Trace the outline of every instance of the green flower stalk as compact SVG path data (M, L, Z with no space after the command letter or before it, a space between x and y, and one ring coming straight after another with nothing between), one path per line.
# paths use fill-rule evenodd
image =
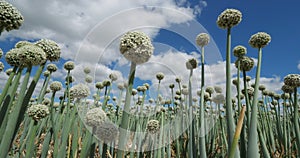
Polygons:
M206 158L207 154L206 153L205 134L204 136L205 129L204 120L204 104L205 106L204 99L204 94L205 90L204 88L205 80L204 71L204 55L205 57L204 50L204 46L205 46L209 43L210 39L209 35L205 33L200 33L196 38L196 42L201 48L201 84L200 105L200 129L199 138L200 142L199 145L200 153L200 157Z
M295 131L296 136L296 140L298 151L298 155L300 155L300 137L299 120L298 115L299 111L298 110L299 106L298 103L297 88L300 87L300 74L288 74L284 79L284 84L290 86L294 88L294 110L293 119Z
M18 28L23 24L24 20L23 17L19 11L13 6L9 3L3 0L1 0L0 3L0 35L4 30L9 31L16 29L20 29Z
M188 94L189 98L188 97L189 104L189 108L187 109L191 109L189 111L189 123L192 123L190 127L189 125L189 141L188 145L189 151L189 157L197 157L196 142L194 138L195 138L195 122L193 118L192 101L193 103L192 96L192 83L193 69L196 69L198 66L198 61L194 58L190 59L186 62L186 68L190 70L189 81L188 86L189 86L188 90ZM199 42L201 39L197 38ZM208 42L203 44L208 44ZM208 38L209 40L209 36L207 36ZM201 42L198 43L202 44Z
M62 89L62 85L61 82L57 81L55 81L50 84L50 89L51 89L53 93L52 94L50 106L51 108L51 112L50 119L52 127L52 130L54 134L54 141L56 141L57 133L57 129L55 127L55 109L53 105L54 105L54 101L55 95L56 92L61 90Z
M34 45L30 44L29 44L22 47L16 49L19 49L19 53L15 55L18 56L20 62L20 66L23 67L27 67L27 70L24 79L23 83L22 83L18 99L13 111L10 115L9 118L3 139L1 141L0 149L1 157L5 157L9 150L9 146L6 144L11 144L15 135L20 121L19 118L23 118L26 109L26 105L23 104L25 103L29 104L28 103L31 96L27 96L26 94L27 86L32 68L32 66L40 65L41 64L43 65L46 61L46 56L44 51L40 48ZM30 89L27 90L30 91Z
M226 117L228 125L227 124L228 141L228 145L231 147L234 135L235 125L233 115L232 103L231 98L231 70L230 66L231 62L231 54L230 56L231 50L231 28L237 25L241 22L242 18L242 14L239 10L233 9L227 9L224 11L218 16L217 23L218 26L223 29L227 29L227 35L226 56ZM235 152L235 157L239 157L239 152L237 147L237 152ZM229 147L228 154L231 149Z
M153 53L153 47L150 39L146 34L139 32L135 31L133 32L129 32L123 35L120 42L120 51L127 60L131 61L130 74L129 72L128 83L128 87L126 92L124 110L122 114L122 118L120 127L121 129L119 137L119 141L117 154L117 158L121 158L124 156L124 152L126 143L126 139L127 131L129 124L129 115L131 98L133 85L134 81L136 66L137 64L141 64L147 62L150 58Z
M259 32L253 35L252 35L249 41L249 44L254 48L258 48L258 59L256 75L255 81L254 94L252 102L252 110L250 121L250 125L249 132L248 136L249 136L248 142L247 157L259 157L259 151L257 143L258 141L257 124L258 106L257 108L258 100L258 92L260 77L261 68L262 54L262 48L269 44L271 40L271 36L268 34L263 32Z
M5 87L4 88L1 93L0 100L0 107L4 106L3 105L3 99L6 97L7 93L8 90L14 77L14 75L17 70L21 73L23 68L24 67L21 67L20 59L18 54L21 52L21 49L19 49L13 48L6 53L5 58L6 62L10 65L14 67L13 72L10 76L6 83Z
M241 60L239 60L239 58L240 58L244 57L247 53L247 48L241 45L237 45L239 46L234 47L233 52L234 56L238 58L238 60L235 63L235 65L237 69L237 79L232 82L236 87L237 91L237 99L238 111L242 110L241 109L241 101L240 80L241 64ZM240 153L241 157L246 154L246 137L245 124L242 124L243 128L242 126L241 141L241 151Z

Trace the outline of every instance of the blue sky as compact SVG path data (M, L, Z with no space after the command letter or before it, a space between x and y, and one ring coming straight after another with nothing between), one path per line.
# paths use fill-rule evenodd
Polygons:
M248 47L248 56L257 58L257 50L250 47L248 41L251 35L259 31L268 32L272 38L271 43L263 49L262 76L262 83L272 90L279 90L284 76L291 73L300 73L300 51L297 43L300 39L299 23L297 19L300 14L298 7L300 2L290 0L284 1L251 0L246 1L228 0L189 1L183 0L167 0L163 1L157 0L150 1L146 0L127 1L115 0L108 1L96 0L87 2L83 0L65 1L57 0L51 1L25 0L23 1L8 1L19 9L24 16L25 22L19 30L3 33L0 37L0 46L5 52L13 47L18 40L38 40L42 38L48 38L58 42L62 49L62 57L61 62L57 63L59 70L53 74L53 80L62 80L66 74L63 68L63 62L67 60L75 60L78 69L73 72L79 82L84 80L83 68L87 66L92 68L92 73L95 82L105 80L111 72L119 74L119 82L126 80L129 64L118 52L118 44L120 36L127 30L138 30L143 31L151 37L156 48L153 56L147 64L139 66L137 71L138 85L145 81L155 83L155 74L160 71L166 74L164 81L167 85L173 82L176 75L181 75L185 80L189 73L185 68L185 61L192 57L199 58L199 49L195 45L194 39L197 33L206 32L210 34L212 39L211 43L207 46L206 57L208 64L206 68L208 74L207 85L219 84L224 87L224 62L211 62L213 57L220 59L225 56L226 31L217 27L216 20L219 14L227 8L234 8L240 10L244 16L241 23L232 29L232 48L240 44ZM187 39L177 34L178 33L187 33ZM3 86L6 77L2 73L1 80ZM254 77L255 68L248 74ZM196 70L195 76L200 76L200 70ZM199 78L194 77L194 83L199 82ZM180 30L182 25L186 28ZM0 61L5 62L3 57ZM233 66L232 72L236 71ZM235 58L231 57L233 63ZM197 26L192 25L197 22Z
M233 0L224 0L220 1L216 0L207 1L208 6L203 9L201 16L197 18L201 23L208 30L215 40L224 56L225 42L224 38L226 35L224 30L221 30L216 26L215 21L217 15L226 8L235 8L240 10L243 14L243 20L239 25L232 30L232 45L234 46L240 44L245 45L248 49L248 56L257 57L257 51L249 46L248 43L249 37L253 34L259 31L263 31L268 33L271 35L272 39L271 43L263 49L262 74L263 76L270 77L273 75L278 75L282 77L290 73L299 73L300 70L296 68L300 61L300 47L296 44L300 39L299 21L298 21L300 13L299 6L299 2L294 0L282 1L276 0L272 1L262 0L241 1Z

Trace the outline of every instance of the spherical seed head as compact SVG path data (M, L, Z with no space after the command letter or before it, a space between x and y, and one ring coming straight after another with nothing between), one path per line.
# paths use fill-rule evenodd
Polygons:
M102 82L96 82L95 86L97 89L101 89L105 87L103 85Z
M10 68L5 71L7 75L7 76L11 76L9 75L13 72L13 68Z
M219 86L214 86L214 89L216 93L222 93L222 88Z
M201 90L199 90L196 92L197 96L201 97Z
M54 72L57 71L57 66L54 64L48 64L47 66L47 70L50 72Z
M272 100L274 101L271 101L271 104L275 106L276 105L278 105L278 102L276 100Z
M106 113L102 110L102 107L96 107L98 108L94 108L87 111L85 118L85 123L89 126L94 127L98 127L102 125L100 124L103 124L107 119Z
M74 69L75 65L73 61L67 61L66 63L65 61L64 68L65 70L70 71Z
M160 128L160 125L158 120L149 120L147 124L147 127L146 128L149 133L154 134L158 132Z
M70 88L70 93L73 98L77 98L79 99L84 98L90 95L90 90L88 86L84 84L80 84L82 83L78 84Z
M183 88L181 91L182 94L184 95L188 95L189 93L189 92L188 88Z
M275 94L274 97L274 99L279 100L280 99L280 95L279 94Z
M252 79L251 78L250 76L246 76L246 82L248 82Z
M186 63L186 68L190 70L192 69L196 69L198 65L198 63L197 59L193 58L191 59L189 59Z
M218 94L212 98L212 101L217 104L223 104L225 102L225 98L224 95L219 93L220 94Z
M210 40L210 36L206 33L201 33L197 35L196 40L196 44L201 47L202 47L206 46L209 42Z
M72 76L67 76L65 79L66 82L73 83L75 80L76 79Z
M141 64L146 62L149 60L153 53L154 48L152 45L150 38L145 34L141 32L134 31L132 32L128 32L122 36L120 43L120 50L121 54L123 54L126 59L137 64Z
M48 87L45 92L46 94L51 92L51 91Z
M136 89L132 89L132 94L134 97L137 93L137 90Z
M13 6L5 1L1 0L0 3L0 33L4 31L4 30L9 31L16 29L20 29L19 28L22 24L24 20L23 17L19 11Z
M60 103L59 102L55 102L53 105L54 108L58 108L60 105Z
M179 95L175 95L174 99L177 100L181 100L181 96Z
M84 71L85 74L89 74L91 71L92 70L88 67L85 67L83 71Z
M55 41L48 39L42 39L38 41L35 44L41 48L42 49L43 49L47 56L47 59L50 61L58 61L60 58L61 50L57 43Z
M225 29L232 28L232 27L237 25L241 22L242 18L242 14L239 10L233 9L227 9L225 10L219 15L217 20L217 24L220 28Z
M7 63L12 66L20 66L20 59L18 55L21 51L20 49L15 48L10 50L6 53L5 58Z
M62 88L62 83L58 81L55 81L50 84L50 88L53 92L60 91Z
M102 140L106 143L113 142L116 138L118 134L119 130L118 132L118 127L114 124L110 122L106 121L104 122L99 126L97 126L96 131L95 133L98 138Z
M240 57L241 57L247 54L247 50L246 47L242 46L243 45L239 45L235 47L234 46L233 52L234 56L239 58Z
M110 74L109 75L109 79L110 77L111 81L115 81L119 78L118 77L116 73L112 73Z
M237 86L239 84L237 79L233 79L232 81L233 85Z
M22 64L22 65L27 66L34 66L42 64L46 62L46 55L44 51L40 48L34 45L30 44L31 45L27 44L29 45L24 45L23 47L19 48L21 52L18 55Z
M179 83L181 82L181 78L180 77L176 77L175 80L178 84Z
M169 87L171 89L172 89L176 86L174 84L170 84Z
M51 101L49 98L44 98L42 102L43 105L48 105L46 106L50 105Z
M45 105L41 104L38 104L30 106L27 110L28 116L33 118L35 121L39 121L40 119L44 118L49 115L50 111L49 113L49 108Z
M268 96L270 97L274 97L275 93L276 92L270 91L269 90Z
M204 92L204 100L208 100L210 98L210 94L208 92Z
M252 87L247 87L248 96L252 96L250 97L254 96L254 88ZM241 93L242 91L242 94L247 95L245 93L245 89L242 89Z
M150 104L153 103L154 103L154 99L150 98L148 101Z
M290 74L286 76L285 76L284 80L284 84L292 87L300 87L300 74Z
M2 58L3 54L3 52L1 48L0 49L0 58Z
M281 93L281 98L284 99L289 99L290 97L289 93L283 93L282 95Z
M211 95L214 93L214 88L212 87L208 87L204 90L207 92Z
M105 80L102 82L103 86L110 86L111 85L111 81L109 80Z
M294 91L294 87L284 84L281 88L282 91L286 93L293 93Z
M165 100L165 104L169 105L170 104L173 102L169 99L167 100Z
M124 88L124 83L118 83L117 87L118 87L119 90L123 90L125 87Z
M50 71L47 70L43 72L43 74L45 77L49 77L50 75Z
M93 77L89 75L88 74L85 78L85 82L90 83L92 83L93 79Z
M0 71L1 73L4 69L4 65L1 61L0 63Z
M254 60L252 58L245 56L241 56L243 57L238 58L235 63L236 68L238 68L238 62L240 62L240 70L245 71L250 71L254 66Z
M257 88L261 91L265 90L266 89L265 85L259 85L259 88Z
M250 37L249 42L250 46L254 48L262 48L269 44L271 40L271 36L268 34L264 32L259 32L255 34Z
M269 93L269 91L267 90L263 90L262 93L263 95L267 96Z
M146 90L149 90L150 86L148 83L144 83L143 86L144 86L148 89Z
M192 101L196 103L198 100L198 99L194 97L193 96ZM171 100L170 99L170 101L171 101Z
M156 77L159 81L163 79L164 78L164 74L161 72L160 72L156 74Z
M137 91L141 92L145 92L147 89L147 87L145 86L138 86L137 89Z
M33 43L26 41L20 41L15 44L15 48L20 48L26 45L30 45Z

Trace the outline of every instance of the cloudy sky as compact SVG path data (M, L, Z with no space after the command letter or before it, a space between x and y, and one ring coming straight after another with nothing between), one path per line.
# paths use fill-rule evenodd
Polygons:
M232 30L232 47L240 44L248 47L248 56L256 58L258 52L247 44L251 35L263 30L272 36L272 41L263 51L262 74L261 83L266 85L268 89L276 91L280 90L283 77L290 73L300 73L300 49L295 43L299 41L300 33L296 20L300 14L297 7L299 2L289 0L285 2L274 0L271 5L269 1L254 0L248 1L222 0L199 1L193 0L132 0L128 1L120 0L54 0L50 1L32 0L7 0L20 10L25 20L21 28L10 32L4 32L0 38L0 46L5 52L13 48L15 43L21 40L35 41L45 37L58 42L62 49L61 60L56 63L60 69L53 74L53 80L62 80L66 74L63 68L64 61L73 60L76 64L76 68L73 72L77 82L84 81L83 67L90 67L95 82L107 79L109 74L113 72L119 75L119 82L124 82L127 77L130 63L119 53L119 39L125 32L135 30L144 32L151 38L155 48L154 53L149 62L138 66L136 74L136 86L146 82L154 85L158 84L154 74L162 71L165 75L164 83L166 91L169 84L175 82L175 77L180 76L186 85L189 72L185 66L185 62L192 57L200 59L200 51L195 42L196 35L203 32L210 34L211 38L209 45L205 48L206 80L206 85L220 85L224 87L225 79L224 59L225 55L226 31L217 27L216 20L218 15L227 8L239 9L243 14L243 21ZM200 68L195 70L193 79L195 91L199 89L200 73ZM2 71L0 81L4 84L6 77ZM233 79L236 75L236 69L232 64L232 71ZM248 74L254 78L255 68ZM10 68L6 63L5 69ZM233 63L236 58L232 57ZM4 58L0 60L5 63Z

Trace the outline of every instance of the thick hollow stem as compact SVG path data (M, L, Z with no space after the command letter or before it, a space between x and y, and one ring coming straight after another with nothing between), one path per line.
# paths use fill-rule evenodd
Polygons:
M134 80L136 65L136 64L132 62L131 64L129 76L128 81L128 86L126 94L125 99L124 111L123 111L121 123L120 128L121 129L119 139L118 149L117 154L117 158L122 158L124 153L123 153L125 149L126 141L127 130L129 123L129 117L130 105L132 93L132 91Z
M17 103L9 117L5 131L5 133L1 142L0 149L0 157L6 157L8 152L9 152L10 145L12 142L14 138L14 134L17 126L18 117L20 114L21 109L23 102L25 94L25 90L26 90L29 79L30 77L31 67L30 65L27 69L19 94Z
M226 119L228 124L227 128L228 138L228 146L231 147L234 135L235 128L235 124L234 122L232 106L231 95L231 57L230 52L231 54L231 28L228 28L227 31L227 36L226 55ZM237 156L235 157L239 157L239 154L238 147L235 155ZM229 149L228 152L230 151L230 148L227 149Z
M206 158L207 154L206 153L205 134L204 116L204 105L205 107L204 98L204 84L205 82L204 77L205 79L204 72L204 47L202 47L201 57L201 95L200 114L200 132L199 134L200 142L199 146L200 150L200 157L205 158Z
M257 106L258 102L258 90L260 77L261 67L262 54L262 50L263 49L259 48L258 55L258 59L256 75L255 81L254 94L252 102L251 118L250 123L250 127L248 135L249 135L248 144L247 157L260 157L259 151L257 143L258 143L257 122L258 108Z

